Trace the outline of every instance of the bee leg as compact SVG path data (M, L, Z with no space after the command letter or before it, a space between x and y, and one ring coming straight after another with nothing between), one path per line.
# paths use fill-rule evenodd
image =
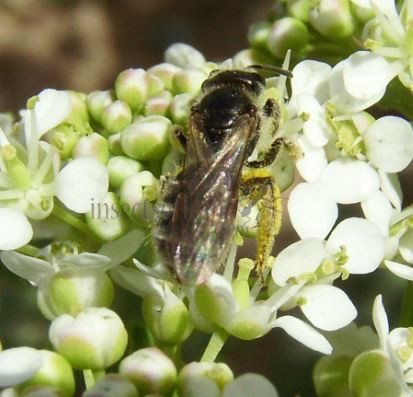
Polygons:
M188 140L183 128L179 127L176 127L173 131L174 137L176 142L176 146L178 146L181 150L185 151L187 143L187 139Z
M262 168L268 166L274 162L278 154L281 147L284 143L284 139L282 138L276 138L272 143L268 151L265 153L263 158L259 160L251 161L246 163L246 166L252 168Z
M262 276L272 250L275 238L281 228L282 214L282 208L279 188L275 184L273 178L267 174L261 173L261 175L251 176L249 179L247 176L242 180L240 189L242 194L246 196L252 201L257 203L258 209L257 251L255 268L258 274Z

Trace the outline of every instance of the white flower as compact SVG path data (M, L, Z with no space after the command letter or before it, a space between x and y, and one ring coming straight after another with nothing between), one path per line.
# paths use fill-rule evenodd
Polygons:
M69 116L72 106L70 95L66 92L62 92L54 90L44 90L39 96L33 110L24 111L24 135L25 141L24 147L0 130L0 202L1 206L0 217L0 250L10 250L18 248L28 243L33 238L33 231L28 219L44 219L53 211L55 194L70 209L77 212L87 212L90 208L92 199L98 201L102 200L108 190L108 174L106 168L95 159L76 159L71 162L59 172L60 160L56 150L46 142L39 140L42 135L62 122Z
M390 331L386 312L382 302L382 296L378 295L375 299L373 307L373 322L379 337L381 349L387 355L393 369L395 378L409 396L413 394L413 390L411 386L413 367L413 350L411 341L413 336L411 328L396 328Z

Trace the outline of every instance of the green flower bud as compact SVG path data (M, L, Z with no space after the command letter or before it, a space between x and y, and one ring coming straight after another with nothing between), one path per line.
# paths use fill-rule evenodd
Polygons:
M152 203L157 199L159 181L148 171L143 171L136 174L132 175L125 179L121 185L119 194L123 210L127 213L129 217L139 223L146 225L153 219L153 207Z
M120 131L127 127L131 123L132 119L132 114L130 109L128 105L124 102L118 100L113 102L104 108L101 115L101 122L104 128L110 133L115 133Z
M70 365L65 358L55 352L44 350L40 350L43 362L42 366L36 374L29 380L19 386L19 389L24 396L57 396L69 397L74 395L75 387L75 381L73 371ZM45 387L50 387L49 391L44 390L44 394L40 394L40 390Z
M184 158L184 154L180 151L175 150L171 150L164 159L162 163L161 174L164 175L176 176L182 171Z
M112 154L116 156L121 155L125 154L124 153L121 146L121 132L110 135L107 139L108 145L108 146L111 153Z
M232 371L227 364L223 363L203 362L192 362L183 367L180 372L178 378L178 388L182 396L192 395L189 391L193 382L202 379L206 379L214 382L221 391L228 383L233 382L234 376Z
M76 315L86 308L94 306L99 307L110 306L113 299L113 285L110 279L105 273L94 270L90 270L67 268L53 274L44 287L38 289L38 304L42 312L47 318L52 319L64 314Z
M145 161L162 159L167 153L169 148L169 138L168 131L171 125L170 120L161 116L148 116L140 119L132 124L121 133L121 145L124 152L129 156L140 161Z
M142 69L127 69L119 74L115 83L115 90L117 98L127 103L132 110L133 111L139 111L143 106L147 99L164 88L164 85L161 79L152 74L148 74Z
M100 122L102 113L104 109L114 101L113 95L110 91L106 90L107 91L95 91L91 93L87 96L86 102L88 110L91 115L96 121Z
M108 192L104 200L98 203L92 203L92 210L86 213L86 223L93 232L104 241L110 241L118 238L125 234L128 228L128 223L122 211L120 200L116 194L112 192ZM101 305L92 305L96 307Z
M173 92L177 94L186 93L198 93L204 80L208 77L206 73L202 70L198 69L186 69L176 73L173 78Z
M201 67L205 64L205 59L203 55L197 50L193 47L183 43L175 43L169 47L165 52L165 61L182 68L194 68Z
M373 8L367 8L363 7L359 4L356 4L356 2L350 1L350 5L352 14L357 20L363 24L367 23L367 22L375 16Z
M164 296L154 295L148 295L144 297L142 309L145 323L153 335L158 341L169 344L177 344L183 342L190 334L192 330L188 311L184 303L173 294L170 290L166 290Z
M312 3L310 0L291 0L287 2L287 6L288 14L291 16L304 22L308 22Z
M92 387L82 394L82 397L139 397L138 391L133 383L118 374L108 374L103 378L99 379Z
M194 93L188 93L184 94L177 95L173 98L171 103L170 108L171 117L174 123L182 125L186 124L190 115L190 108L194 100Z
M343 356L336 356L326 356L321 358L316 364L313 371L313 381L318 397L325 397L334 396L341 397L350 397L351 393L349 389L348 380L348 376L352 358Z
M319 33L330 38L340 38L347 37L353 34L355 28L350 7L350 0L320 0L317 8L313 9L310 14L310 23Z
M109 156L109 149L107 140L98 133L93 133L86 136L80 138L77 143L73 150L73 158L86 157L93 157L105 164L107 163Z
M286 54L290 48L295 55L301 52L308 43L309 39L309 34L307 28L303 22L295 18L289 17L285 17L274 22L272 26L268 37L267 44L269 50L274 56L280 59L284 59Z
M144 395L151 393L158 393L162 395L169 395L174 390L177 378L177 372L174 364L162 351L155 347L141 349L128 356L122 360L119 366L119 373L135 384L141 394Z
M110 183L112 187L116 188L120 187L121 183L128 177L137 173L143 170L143 165L137 161L129 158L125 156L115 156L110 159L107 165L108 170Z
M271 28L271 23L265 21L261 21L250 26L248 34L248 41L252 47L257 48L266 48L267 39Z
M127 345L128 336L120 317L114 312L105 308L88 308L75 317L65 314L52 321L49 331L49 338L55 350L67 359L73 368L99 370L110 366L120 359L124 353Z
M51 130L46 133L44 137L48 142L56 148L60 155L63 160L69 159L72 155L72 152L80 137L78 133L74 131L73 127L69 124L63 123Z
M349 385L353 397L399 397L402 391L400 383L398 381L397 376L392 367L390 360L385 353L379 350L372 350L361 354L355 358L351 365L349 375Z
M74 130L80 135L84 135L88 134L92 132L89 122L89 115L87 106L86 101L87 99L85 94L73 91L69 91L70 96L72 101L72 110L65 122L73 126Z
M273 313L271 307L261 302L257 302L244 310L238 312L232 317L230 322L225 327L226 331L240 339L249 340L255 339L262 336L268 332L271 328L269 325L271 317Z
M224 277L214 273L207 281L196 286L195 293L195 301L200 312L210 322L215 323L221 326L224 326L230 322L234 315L237 309L237 303L233 294L231 285Z
M164 116L167 114L168 110L174 96L168 91L162 91L147 100L145 106L144 112L145 116L155 115L159 115Z
M157 77L162 80L166 89L171 91L173 84L172 85L173 77L177 72L181 70L181 68L170 63L165 62L154 66L147 70L147 74L148 73Z
M248 49L242 50L236 54L234 56L232 59L234 68L241 68L239 69L245 68L251 65L258 64L270 64L274 61L264 52L253 48L254 49Z

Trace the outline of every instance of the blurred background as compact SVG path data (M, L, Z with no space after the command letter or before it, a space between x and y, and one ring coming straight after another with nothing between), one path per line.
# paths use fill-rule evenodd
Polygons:
M111 88L118 73L129 67L149 67L163 61L163 51L171 44L180 41L196 46L209 60L224 60L247 46L246 38L248 27L252 22L263 20L274 5L273 0L257 0L253 2L246 0L77 0L0 0L0 111L17 111L25 106L26 100L46 88L69 89L87 92L97 89ZM310 397L314 395L311 379L311 369L319 355L303 347L279 330L275 330L264 338L249 342L230 339L220 357L231 366L236 375L248 372L258 372L268 377L277 386L281 397ZM25 345L41 348L47 347L48 321L42 318L36 306L35 288L30 288L27 283L0 267L0 339L5 347ZM404 284L395 278L379 272L369 277L353 277L345 285L353 301L360 309L359 324L371 324L371 305L376 294L383 288L387 288L388 296L394 304L394 317L397 319ZM132 350L143 344L139 314L140 304L136 297L126 292L118 293L115 308L126 323L136 330ZM184 353L184 360L199 360L208 339L200 333L187 343ZM288 239L277 240L277 251L295 236L291 235Z

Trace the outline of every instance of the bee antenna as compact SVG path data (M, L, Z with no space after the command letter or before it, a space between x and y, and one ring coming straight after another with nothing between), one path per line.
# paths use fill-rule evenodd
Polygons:
M257 71L266 71L271 72L275 74L278 74L283 75L289 78L292 78L293 76L292 72L288 70L276 66L270 65L266 65L254 64L256 65L251 65L246 68L249 69L253 69Z

